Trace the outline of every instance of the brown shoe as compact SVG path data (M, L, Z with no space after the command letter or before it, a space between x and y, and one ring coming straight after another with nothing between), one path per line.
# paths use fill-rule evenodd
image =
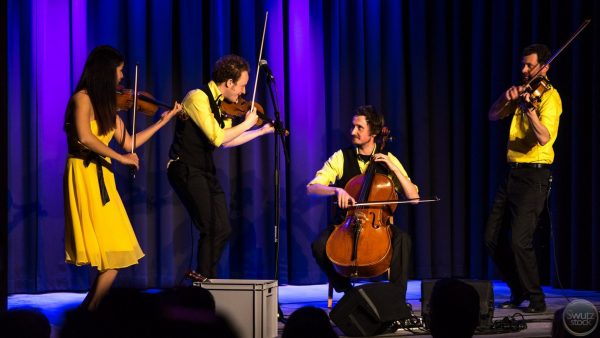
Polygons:
M192 280L192 282L199 283L210 283L210 281L208 278L193 270L189 270L185 275L185 278Z

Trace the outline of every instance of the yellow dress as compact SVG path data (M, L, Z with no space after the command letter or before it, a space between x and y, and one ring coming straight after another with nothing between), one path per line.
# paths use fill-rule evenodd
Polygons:
M98 180L97 167L95 162L90 163L86 166L83 159L73 156L83 148L73 137L68 137L69 155L66 165L63 181L65 212L65 240L66 262L78 265L90 264L100 271L117 268L122 268L136 264L144 255L140 247L121 199L116 188L114 174L106 167L102 167L104 180L110 201L103 206ZM95 119L91 124L92 133L98 137L107 146L114 134L114 130L100 137ZM111 158L105 158L109 163Z

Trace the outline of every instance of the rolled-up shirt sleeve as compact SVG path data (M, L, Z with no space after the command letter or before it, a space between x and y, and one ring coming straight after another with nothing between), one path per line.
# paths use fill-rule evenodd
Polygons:
M322 168L318 170L315 176L307 185L308 186L315 184L319 184L323 185L328 186L334 183L343 176L343 168L344 158L341 149L332 155L324 164Z
M559 95L556 90L553 90L544 95L548 95L548 98L542 102L539 111L539 116L541 124L546 127L550 135L552 141L556 140L558 132L559 120L560 116L562 112L562 103Z
M398 167L402 175L412 182L412 181L408 175L407 171L405 169L398 159L391 153L388 153L388 156L392 163ZM390 175L394 182L395 187L398 191L402 191L402 187L398 179L394 174ZM418 193L419 190L417 185L415 185L415 187Z

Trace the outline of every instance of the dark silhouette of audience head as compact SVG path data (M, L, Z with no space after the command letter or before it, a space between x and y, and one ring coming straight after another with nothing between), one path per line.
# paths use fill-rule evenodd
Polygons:
M196 337L227 338L239 336L227 319L215 313L215 301L209 291L201 288L194 287L166 290L161 292L153 293L129 289L113 289L101 303L96 311L90 312L81 308L68 313L61 331L61 338L88 337L92 338L101 337Z
M286 323L282 334L282 338L330 338L339 337L333 329L327 313L322 309L310 306L306 306L298 309L291 314Z
M575 337L565 330L562 317L563 316L564 308L560 308L562 309L557 310L554 314L552 325L551 336L554 338L560 338Z
M49 338L51 333L51 327L49 321L46 316L37 309L23 308L18 309L14 309L0 315L0 337L9 338Z
M479 296L474 287L464 282L457 279L441 279L435 283L431 296L430 303L430 312L431 318L430 329L431 333L434 338L455 338L472 337L479 321L480 306L479 303Z

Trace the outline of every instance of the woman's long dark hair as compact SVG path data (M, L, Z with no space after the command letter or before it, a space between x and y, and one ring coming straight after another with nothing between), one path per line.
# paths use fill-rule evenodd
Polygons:
M82 74L74 93L85 90L91 101L98 127L98 131L100 135L104 135L116 127L116 115L117 111L116 100L116 71L117 67L124 63L124 57L120 52L111 46L104 45L94 48L88 57ZM71 100L67 109L65 120L65 129L68 125L73 123L73 105Z

